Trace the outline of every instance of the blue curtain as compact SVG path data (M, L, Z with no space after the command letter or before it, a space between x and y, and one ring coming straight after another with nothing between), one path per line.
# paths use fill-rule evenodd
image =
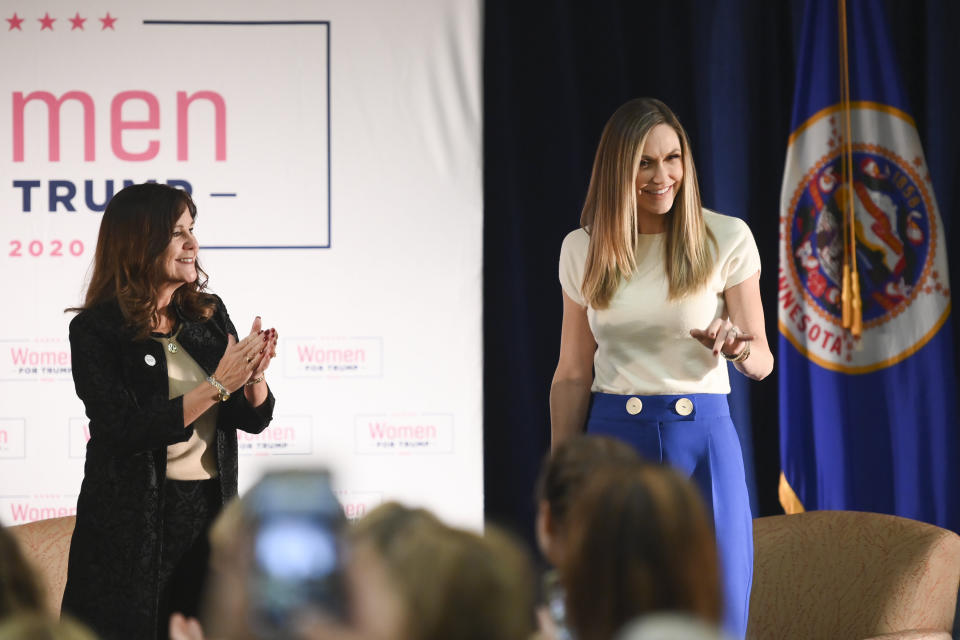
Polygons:
M485 499L487 516L532 540L534 478L549 444L548 392L558 353L561 303L556 264L562 237L577 225L601 128L618 105L637 96L659 97L674 109L690 134L705 206L747 220L757 240L763 265L761 284L769 341L775 346L779 196L793 101L796 52L804 5L802 1L708 0L662 3L598 0L588 3L576 0L534 3L488 0L485 8L484 61L484 200ZM894 26L894 51L926 152L951 249L957 246L950 219L960 196L957 143L960 138L960 94L951 65L960 58L960 3L944 0L905 2L883 1ZM777 371L765 381L753 384L734 372L731 403L740 433L756 517L780 512L776 494L779 474ZM952 251L951 282L960 283L958 248Z

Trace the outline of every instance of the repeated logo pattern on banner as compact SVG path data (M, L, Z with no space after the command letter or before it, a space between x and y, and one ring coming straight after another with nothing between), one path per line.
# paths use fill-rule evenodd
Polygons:
M384 500L396 499L429 507L451 521L478 527L482 521L481 346L480 6L476 1L427 0L408 7L384 1L363 4L296 1L273 7L254 2L129 2L92 8L61 0L46 4L1 0L0 10L0 218L0 295L5 302L0 319L0 523L11 524L72 513L81 482L88 425L73 385L65 308L81 303L103 210L111 196L128 184L158 180L188 190L197 203L201 261L242 335L257 314L280 333L280 349L267 377L278 399L274 423L263 434L239 436L241 492L266 469L323 465L331 469L347 515L359 517Z

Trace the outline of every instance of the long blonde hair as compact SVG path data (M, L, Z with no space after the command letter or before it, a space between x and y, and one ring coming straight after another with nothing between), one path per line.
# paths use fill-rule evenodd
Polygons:
M677 299L695 292L705 285L713 269L715 258L708 245L708 241L716 247L716 240L703 221L699 188L688 137L676 116L663 102L649 97L629 101L617 109L605 126L597 149L590 182L581 217L581 226L591 235L581 291L590 306L599 309L606 308L622 280L630 277L637 265L635 251L638 238L636 176L647 137L654 127L664 123L674 129L680 141L684 176L671 211L666 216L665 269L669 285L669 299Z

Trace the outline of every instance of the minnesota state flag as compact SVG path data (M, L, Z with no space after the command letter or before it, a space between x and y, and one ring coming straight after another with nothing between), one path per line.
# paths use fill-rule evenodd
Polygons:
M882 3L863 0L808 0L805 12L792 123L781 195L778 306L781 462L781 500L786 510L841 509L873 511L905 516L960 531L960 474L947 253L941 216L920 142L898 75Z

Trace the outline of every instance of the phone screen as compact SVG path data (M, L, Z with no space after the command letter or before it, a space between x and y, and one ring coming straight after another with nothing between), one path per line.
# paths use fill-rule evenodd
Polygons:
M338 547L336 537L322 521L293 517L280 517L263 525L258 532L255 542L255 555L259 566L266 575L278 580L307 581L326 578L338 568Z
M321 472L276 472L267 475L251 490L249 500L254 516L254 526L252 546L253 568L249 583L253 627L264 637L281 638L290 636L289 626L295 622L299 613L312 611L335 617L342 617L345 609L342 571L341 540L345 517L331 489L328 475Z

